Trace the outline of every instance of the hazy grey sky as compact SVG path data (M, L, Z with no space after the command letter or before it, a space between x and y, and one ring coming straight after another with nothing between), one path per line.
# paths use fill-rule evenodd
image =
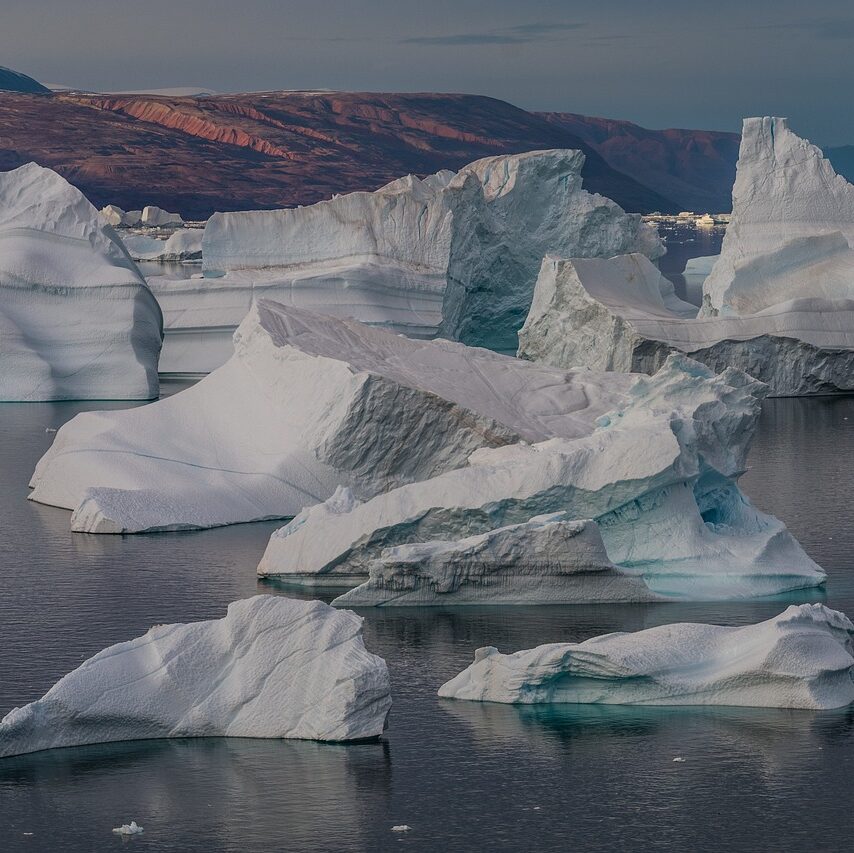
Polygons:
M854 4L849 0L709 0L705 2L662 0L386 0L126 0L0 0L0 64L23 71L43 81L103 90L198 84L221 91L304 88L386 91L452 91L490 94L529 109L563 110L633 120L647 126L737 129L744 114L789 115L794 129L823 145L854 143L854 111L850 110L854 59Z

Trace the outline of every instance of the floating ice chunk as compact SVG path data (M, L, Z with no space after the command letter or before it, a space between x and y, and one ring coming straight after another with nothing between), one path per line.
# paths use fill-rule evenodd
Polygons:
M411 830L411 827L405 824L396 825L391 828L391 832L406 832Z
M362 620L351 612L336 610L318 601L302 601L262 595L231 603L224 619L152 627L145 636L107 648L61 679L39 700L10 712L0 722L0 757L59 747L149 738L231 736L345 741L381 735L391 702L386 662L366 651L362 638Z
M558 643L505 655L492 647L477 649L474 663L439 689L440 697L504 703L592 703L647 705L727 705L817 709L841 708L854 701L852 642L854 627L845 615L819 604L792 606L775 618L743 628L685 623L670 624L633 633L614 633L596 637L581 643Z
M466 543L447 546L443 543L522 523L541 513L566 512L569 519L595 519L609 559L623 572L639 576L654 594L680 598L703 599L750 597L821 585L826 575L803 551L781 522L756 510L737 487L760 409L763 386L732 369L718 375L685 357L671 356L655 377L638 379L622 408L600 418L599 427L589 435L475 451L466 466L417 483L407 484L363 502L337 501L311 507L272 535L257 571L293 582L332 584L367 577L373 563L393 546L433 543L422 549L404 550L403 555L441 555L467 548ZM393 583L405 583L403 566L392 568ZM426 573L439 577L443 572L438 566ZM462 587L462 601L475 587ZM375 595L370 581L364 592Z
M772 394L786 396L854 389L854 299L844 299L846 275L854 285L854 267L835 278L828 272L823 280L827 289L823 297L818 289L810 297L793 298L804 282L785 271L772 280L774 288L785 301L754 314L695 317L697 308L676 298L673 287L643 255L634 254L605 259L544 259L529 314L519 336L519 356L561 367L586 367L596 370L655 372L671 352L683 352L719 371L729 366L741 369L769 384ZM760 268L788 265L777 256L791 254L800 263L808 254L800 239L763 258ZM808 239L825 246L819 253L829 265L840 252L848 257L847 243L838 234ZM754 283L748 291L761 291L763 270L757 267L749 276ZM742 283L748 278L747 270L755 261L744 261Z
M31 163L0 175L0 354L0 401L26 401L80 399L149 399L158 395L157 363L162 339L162 317L158 304L115 233L82 194L54 172Z
M367 582L336 599L335 606L389 606L443 604L497 604L584 603L608 601L643 601L655 598L641 579L620 572L608 559L596 522L567 520L566 512L534 517L528 522L500 528L456 541L440 541L397 546L384 550L379 559L370 564L370 576Z
M183 218L178 213L170 213L156 206L148 205L143 210L141 216L141 223L145 225L155 226L174 225L183 225Z
M202 527L292 515L331 496L339 485L349 486L359 499L465 465L473 450L518 442L588 434L599 416L624 402L637 377L569 373L446 341L418 342L366 326L260 300L236 334L234 356L226 365L185 391L140 409L81 414L64 426L34 472L32 499L75 510L73 528L87 532L125 532Z
M139 834L143 833L143 827L139 826L134 820L129 824L124 824L119 827L113 829L112 832L116 834L125 836Z

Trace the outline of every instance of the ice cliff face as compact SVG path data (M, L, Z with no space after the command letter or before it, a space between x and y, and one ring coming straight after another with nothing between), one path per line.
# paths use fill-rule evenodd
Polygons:
M501 654L493 646L477 650L474 663L439 689L440 697L504 703L593 703L649 705L718 705L822 709L844 707L854 701L854 683L852 679L854 626L845 615L819 604L792 606L775 618L756 624L738 628L686 623L670 624L633 633L611 633L579 643L545 645L511 654Z
M57 682L41 699L8 713L0 722L0 757L54 748L115 741L173 737L215 737L294 738L341 742L381 735L391 703L389 680L385 662L365 649L361 633L362 619L347 611L338 611L318 601L299 601L280 597L258 596L230 604L225 618L203 622L154 626L143 636L105 649Z
M291 515L332 495L338 485L350 486L361 500L395 486L435 476L465 464L473 451L517 442L582 435L592 431L595 419L621 402L637 377L621 376L602 378L544 367L447 341L419 342L362 325L261 300L235 334L234 355L228 363L188 390L141 409L81 414L63 427L33 475L33 500L73 509L72 529L90 532L132 532L203 527Z
M672 352L683 352L719 372L732 365L769 384L771 395L784 396L852 390L854 386L854 302L847 300L833 302L817 298L792 299L749 315L695 315L697 308L676 298L672 286L644 256L631 255L605 259L544 259L528 317L519 334L519 356L563 367L586 367L596 370L655 372ZM833 264L833 253L825 255L824 265ZM789 273L775 280L775 285L790 279ZM762 272L755 277L759 288L763 283ZM835 242L839 235L828 238Z
M580 151L554 150L486 158L455 172L442 172L422 180L408 175L372 193L351 193L303 208L213 215L207 224L203 244L205 280L179 289L163 286L161 294L168 332L185 337L181 361L191 357L188 348L209 349L194 361L215 367L222 351L201 331L235 326L248 309L252 298L259 296L341 317L350 317L414 337L444 337L497 348L515 349L515 333L526 314L541 258L548 252L582 256L605 256L634 250L655 257L664 251L655 231L605 198L582 190L580 171L585 158Z
M565 512L534 517L529 521L492 530L456 541L439 541L402 545L385 549L371 565L369 581L334 600L335 606L394 606L450 603L454 604L585 603L611 601L644 601L656 598L641 579L621 572L608 559L598 526L591 520L570 521Z
M412 586L412 560L395 561L395 546L433 543L403 554L425 558L422 601L435 600L444 575L453 575L473 542L457 541L511 525L520 525L543 513L564 512L567 519L593 519L598 526L608 558L622 572L639 576L654 594L671 597L702 598L749 597L820 585L825 577L778 520L758 512L736 486L758 417L762 386L737 371L727 370L719 376L684 357L671 356L655 377L637 380L618 409L598 420L599 427L587 435L473 452L466 466L417 483L405 485L361 503L345 492L306 510L271 537L258 572L307 583L332 583L372 575L365 590L374 598L379 585L392 588L373 603L384 603L397 591Z
M122 240L133 260L166 262L175 261L201 261L202 255L202 247L203 229L195 228L182 228L177 230L164 240L142 234L132 234L123 236Z
M528 317L519 334L519 356L562 366L653 372L672 351L683 352L719 371L732 365L768 383L773 395L786 396L854 390L854 252L848 242L854 238L854 187L835 173L819 149L792 133L784 119L745 119L736 181L733 190L733 212L719 257L700 259L690 270L709 271L703 282L703 307L695 318L695 308L677 299L670 284L640 255L602 259L546 259L542 265Z
M704 314L752 314L792 299L819 297L829 301L854 299L854 252L846 248L854 238L854 187L835 172L818 147L792 133L785 118L745 118L733 195L733 212L722 246L721 256L704 283Z
M159 306L116 235L85 197L56 173L32 163L0 175L0 400L15 401L82 399L150 399L158 394L157 364L162 338L162 319Z

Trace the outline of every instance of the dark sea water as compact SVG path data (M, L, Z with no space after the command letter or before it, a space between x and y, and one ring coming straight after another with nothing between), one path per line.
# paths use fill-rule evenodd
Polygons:
M388 661L395 694L389 729L381 742L348 746L236 739L141 742L52 751L0 761L0 851L103 851L129 845L140 851L354 851L373 850L646 851L838 851L852 848L854 820L850 794L854 769L854 713L737 709L653 709L589 707L520 708L438 700L436 688L470 662L476 647L492 644L507 652L549 641L578 641L607 631L639 629L679 619L739 625L773 616L787 601L740 603L364 611L366 644ZM244 525L203 532L115 537L69 533L69 513L25 501L27 479L54 436L47 432L94 403L0 405L0 463L3 534L0 540L0 712L40 697L58 678L107 645L139 635L155 623L220 617L232 599L278 589L255 578L255 566L276 523ZM760 506L783 517L813 557L829 571L826 603L854 614L854 529L850 499L850 474L854 457L854 397L767 401L744 487ZM145 827L144 835L122 842L110 829L133 819ZM413 828L402 835L390 831L399 823ZM807 595L789 600L817 600L826 596Z
M677 295L684 300L699 306L702 301L701 285L688 283L682 274L688 259L719 254L725 230L723 226L717 225L713 227L696 227L692 224L659 223L658 230L667 247L667 253L655 262L664 276L673 282Z

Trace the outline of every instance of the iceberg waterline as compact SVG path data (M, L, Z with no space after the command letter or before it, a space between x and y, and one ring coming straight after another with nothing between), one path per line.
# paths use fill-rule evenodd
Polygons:
M195 623L153 626L144 636L105 649L57 682L40 700L9 712L0 722L0 757L62 747L116 741L172 737L254 737L347 741L376 737L383 732L391 702L388 674L384 660L366 651L362 638L362 619L351 612L336 610L318 601L304 601L263 595L231 603L225 618Z
M586 703L652 705L719 705L794 708L825 710L845 706L854 701L854 642L854 626L845 615L819 604L792 606L771 620L743 627L675 623L631 633L614 633L595 637L581 643L557 643L504 655L492 646L477 650L473 664L438 689L441 697L491 702L528 704L545 703Z
M744 121L737 176L733 189L733 213L718 257L698 259L686 267L686 274L703 276L703 304L700 311L676 298L671 285L644 258L637 255L600 260L547 258L543 263L528 316L519 336L519 355L561 366L585 365L599 369L654 371L672 351L685 352L716 370L733 365L770 384L772 394L786 396L854 390L854 251L849 242L854 236L854 187L835 173L819 149L792 133L785 119L753 118Z

